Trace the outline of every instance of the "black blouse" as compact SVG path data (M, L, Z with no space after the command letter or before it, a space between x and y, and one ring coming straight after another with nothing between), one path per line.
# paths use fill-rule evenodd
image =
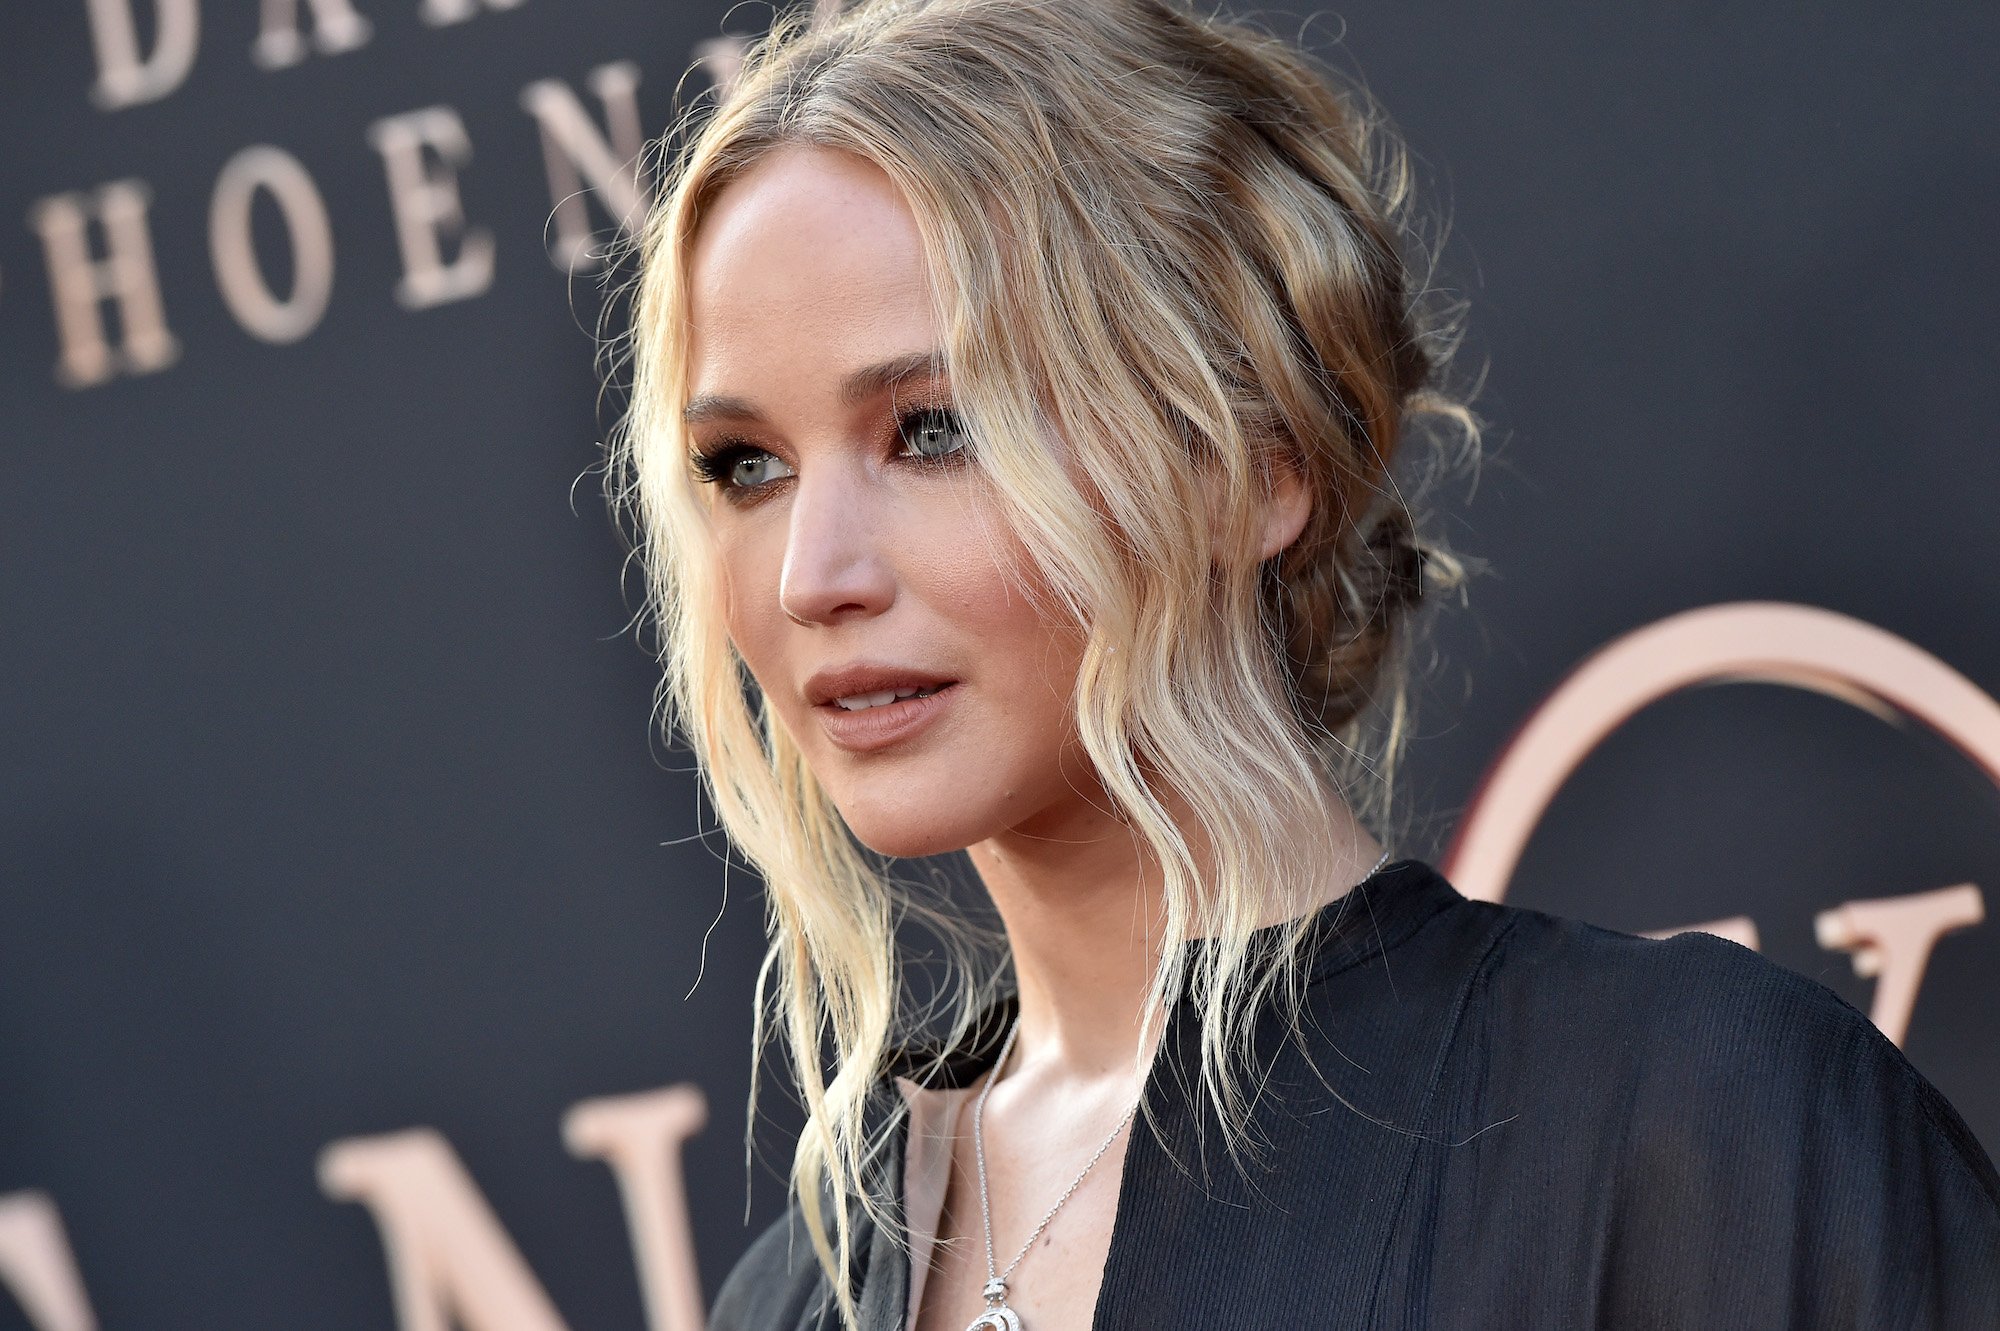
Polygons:
M1402 860L1316 914L1302 1041L1268 1011L1258 1037L1271 1080L1253 1115L1261 1160L1232 1162L1208 1106L1193 1093L1198 1014L1185 1002L1174 1009L1145 1089L1160 1132L1134 1131L1128 1146L1093 1328L1619 1328L1940 1328L2000 1331L2000 1176L1960 1116L1868 1019L1826 988L1735 944L1700 933L1648 940L1525 909L1467 900L1426 863ZM839 1326L795 1206L750 1247L717 1295L710 1331L801 1331ZM866 1331L902 1331L909 1257L884 1231L861 1221L856 1268ZM992 1062L1012 1004L996 1009L935 1085L964 1085ZM902 1141L894 1138L879 1177L900 1191Z

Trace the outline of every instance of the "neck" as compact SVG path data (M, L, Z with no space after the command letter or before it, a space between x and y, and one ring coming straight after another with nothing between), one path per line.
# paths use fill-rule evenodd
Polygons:
M1020 1030L1013 1062L1084 1080L1120 1076L1147 1061L1152 1049L1140 1049L1147 997L1164 942L1162 876L1137 834L1109 814L1110 798L1094 790L1007 832L971 847L969 855L1007 930L1019 987ZM1318 834L1331 839L1324 862L1333 866L1333 881L1315 885L1269 924L1321 907L1342 895L1374 865L1382 849L1336 797ZM1196 864L1206 873L1209 861L1203 846L1194 843ZM1178 825L1187 830L1196 820L1177 816Z

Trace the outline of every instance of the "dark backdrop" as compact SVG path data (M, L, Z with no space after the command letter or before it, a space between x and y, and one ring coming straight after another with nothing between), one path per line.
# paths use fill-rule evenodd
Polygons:
M602 297L543 252L551 196L523 87L559 78L601 123L590 71L634 61L646 134L662 130L696 43L724 30L722 0L536 0L433 28L413 0L356 0L375 30L365 46L268 71L251 61L257 6L206 2L195 63L169 96L101 110L85 0L0 7L0 1188L53 1196L102 1325L260 1329L392 1326L382 1249L366 1211L320 1194L313 1163L326 1142L424 1123L445 1133L573 1327L639 1327L640 1296L610 1174L562 1150L561 1112L583 1098L689 1081L708 1094L712 1119L686 1163L704 1286L710 1293L747 1240L742 1132L751 978L762 940L755 885L700 845L688 758L650 738L653 668L624 628L636 600L591 477L603 425L590 332ZM1746 597L1809 602L1875 622L2000 689L1995 603L1996 170L2000 12L1970 3L1888 15L1871 6L1397 4L1358 0L1320 14L1305 40L1369 81L1419 153L1432 207L1452 222L1439 280L1473 301L1466 366L1490 368L1479 404L1495 425L1480 482L1439 496L1453 542L1493 566L1441 623L1410 771L1415 853L1440 856L1481 772L1528 710L1597 644L1677 610ZM1836 903L2000 877L1995 794L1951 749L1822 698L1748 686L1697 690L1647 711L1585 763L1530 846L1510 899L1637 930L1750 913L1769 953L1867 1006L1870 985L1812 939L1813 914ZM173 364L63 387L37 200L142 179ZM310 335L282 346L248 336L224 306L207 250L209 196L224 162L250 144L276 144L306 167L326 204L336 254L331 304ZM473 150L456 172L466 217L494 240L492 283L475 296L412 311L394 296L403 268L373 122L433 105L457 111ZM1986 923L1938 943L1905 1047L1989 1143L2000 1143L2000 926ZM255 225L273 286L288 289L284 236L266 199ZM747 1203L756 1227L782 1200L768 1168ZM1298 33L1298 4L1262 7L1271 28ZM738 6L727 26L753 32L767 11ZM27 1325L0 1296L0 1328Z

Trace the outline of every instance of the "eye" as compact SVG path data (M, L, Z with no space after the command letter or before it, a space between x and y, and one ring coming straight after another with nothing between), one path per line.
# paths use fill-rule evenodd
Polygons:
M926 407L906 414L899 420L899 434L907 446L907 455L927 461L944 460L962 451L968 442L963 425L955 411L945 407Z
M795 474L789 465L768 451L746 444L725 442L697 452L690 459L695 474L704 482L717 485L726 491L754 491L772 482Z

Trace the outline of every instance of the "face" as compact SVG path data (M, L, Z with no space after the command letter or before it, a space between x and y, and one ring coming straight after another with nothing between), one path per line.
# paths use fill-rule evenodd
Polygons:
M916 223L898 190L880 169L850 154L804 147L783 149L725 188L713 203L690 253L691 385L688 420L721 569L727 629L767 700L860 841L899 857L943 853L1071 815L1089 790L1070 712L1082 639L1031 598L1030 564L969 455L974 445L955 416Z

